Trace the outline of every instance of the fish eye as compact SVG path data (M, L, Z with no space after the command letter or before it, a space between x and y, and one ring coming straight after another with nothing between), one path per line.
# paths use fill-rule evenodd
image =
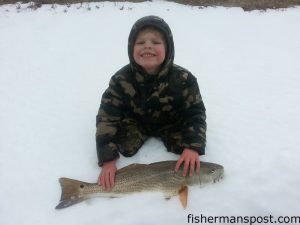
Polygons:
M84 184L82 184L81 183L80 188L84 188Z
M209 172L212 174L216 171L213 169Z

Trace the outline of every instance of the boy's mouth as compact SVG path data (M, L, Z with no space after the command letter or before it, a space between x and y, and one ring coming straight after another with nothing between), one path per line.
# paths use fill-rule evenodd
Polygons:
M142 52L141 57L153 57L157 55L150 53L149 53L143 53Z

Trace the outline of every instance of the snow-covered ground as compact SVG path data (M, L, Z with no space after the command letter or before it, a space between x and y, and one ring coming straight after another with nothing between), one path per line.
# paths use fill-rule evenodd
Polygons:
M131 3L112 3L107 2L87 5L57 6L46 5L35 11L14 5L5 5L0 8L0 225L84 225L107 224L141 225L166 224L179 225L188 224L187 214L210 216L298 216L300 211L300 118L300 8L262 12L258 11L246 12L239 8L199 8L163 2ZM102 93L106 88L111 75L128 62L127 49L127 38L132 25L138 18L152 14L165 18L173 31L175 44L175 63L187 68L197 76L201 91L207 110L207 151L202 160L223 164L226 172L224 181L200 189L196 187L190 188L188 208L183 210L177 198L165 201L160 193L143 193L116 199L93 199L60 211L54 209L60 198L60 189L58 178L64 176L95 183L100 170L97 165L95 142L95 119ZM151 138L135 157L119 159L118 168L135 162L145 163L178 158L178 156L166 152L162 142Z

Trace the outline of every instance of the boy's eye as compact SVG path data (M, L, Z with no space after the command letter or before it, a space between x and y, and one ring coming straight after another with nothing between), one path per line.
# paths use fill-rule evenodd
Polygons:
M146 43L143 41L138 41L134 44L136 44L140 45Z
M145 41L136 41L135 44L140 45L142 45L146 43ZM151 41L151 43L156 45L161 44L163 43L160 41Z

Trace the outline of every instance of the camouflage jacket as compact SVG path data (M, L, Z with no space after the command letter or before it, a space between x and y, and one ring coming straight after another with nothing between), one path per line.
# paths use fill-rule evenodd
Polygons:
M160 131L167 129L175 124L180 124L183 137L182 146L196 151L200 154L204 154L206 139L206 119L205 108L200 93L197 80L189 71L177 65L173 64L174 54L174 47L172 34L168 26L163 20L158 20L156 17L148 19L138 21L133 27L130 34L128 42L128 51L130 63L118 71L111 79L108 87L102 97L101 103L97 117L97 129L96 138L98 159L100 166L104 162L117 158L119 155L118 151L117 134L122 120L129 118L135 120L146 131L148 136L159 136ZM141 27L149 25L149 21L164 33L167 43L167 51L165 61L157 75L149 75L134 62L132 55L134 39Z

